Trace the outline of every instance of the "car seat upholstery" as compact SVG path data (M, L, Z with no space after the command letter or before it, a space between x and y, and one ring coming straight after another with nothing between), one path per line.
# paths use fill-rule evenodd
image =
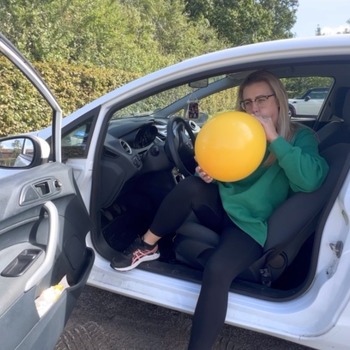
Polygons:
M295 193L279 207L275 211L270 218L268 224L268 236L264 248L263 256L246 271L239 276L243 279L269 285L279 277L293 261L304 243L315 231L321 215L328 215L341 187L350 167L350 144L336 144L321 152L329 164L330 169L325 181L319 189L311 193ZM200 224L193 213L177 231L174 241L175 252L177 260L198 269L202 269L209 254L218 245L219 237L217 233Z
M317 131L317 135L319 140L319 145L320 149L326 148L335 143L346 142L344 143L350 142L350 87L340 87L337 92L334 103L334 107L333 120L327 124Z

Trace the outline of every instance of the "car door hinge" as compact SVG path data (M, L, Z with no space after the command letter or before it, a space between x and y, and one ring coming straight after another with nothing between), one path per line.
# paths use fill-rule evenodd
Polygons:
M337 269L340 258L342 254L343 248L343 243L342 241L338 241L335 243L330 243L329 246L335 256L332 262L328 268L327 270L327 274L328 278L331 278L335 273Z

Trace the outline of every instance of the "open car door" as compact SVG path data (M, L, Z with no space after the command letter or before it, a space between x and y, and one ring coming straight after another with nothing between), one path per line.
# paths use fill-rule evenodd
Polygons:
M61 139L60 132L62 113L55 99L31 65L20 54L4 36L0 35L0 70L1 78L11 73L11 81L20 76L32 87L46 106L38 109L47 116L52 116L53 135L51 145L40 139L29 134L0 138L0 337L2 350L25 349L53 349L86 282L94 260L93 251L86 247L85 238L91 227L90 219L75 182L72 169L61 163L60 146ZM21 94L23 83L15 83L12 91L0 82L0 96L7 99L9 103L4 107L4 101L0 105L0 122L6 120L11 113L11 105L15 105L15 113L21 115L20 102L24 105L23 112L30 104L25 101L27 94ZM21 99L18 105L14 100L17 95ZM1 134L6 136L1 127L5 123L0 123ZM33 103L33 95L29 96Z

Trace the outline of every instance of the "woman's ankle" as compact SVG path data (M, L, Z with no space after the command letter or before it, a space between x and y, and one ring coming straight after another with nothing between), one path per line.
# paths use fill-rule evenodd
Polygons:
M142 240L147 244L152 245L152 246L156 244L160 238L154 234L149 230L143 235Z

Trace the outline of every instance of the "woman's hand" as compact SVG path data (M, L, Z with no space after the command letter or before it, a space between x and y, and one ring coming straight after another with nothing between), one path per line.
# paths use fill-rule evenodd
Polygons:
M276 128L271 117L264 116L252 115L259 121L263 127L266 135L267 141L271 143L273 141L279 136L276 130Z
M207 183L211 183L213 180L213 178L208 175L200 166L197 166L195 170L196 170L196 172L203 181Z

